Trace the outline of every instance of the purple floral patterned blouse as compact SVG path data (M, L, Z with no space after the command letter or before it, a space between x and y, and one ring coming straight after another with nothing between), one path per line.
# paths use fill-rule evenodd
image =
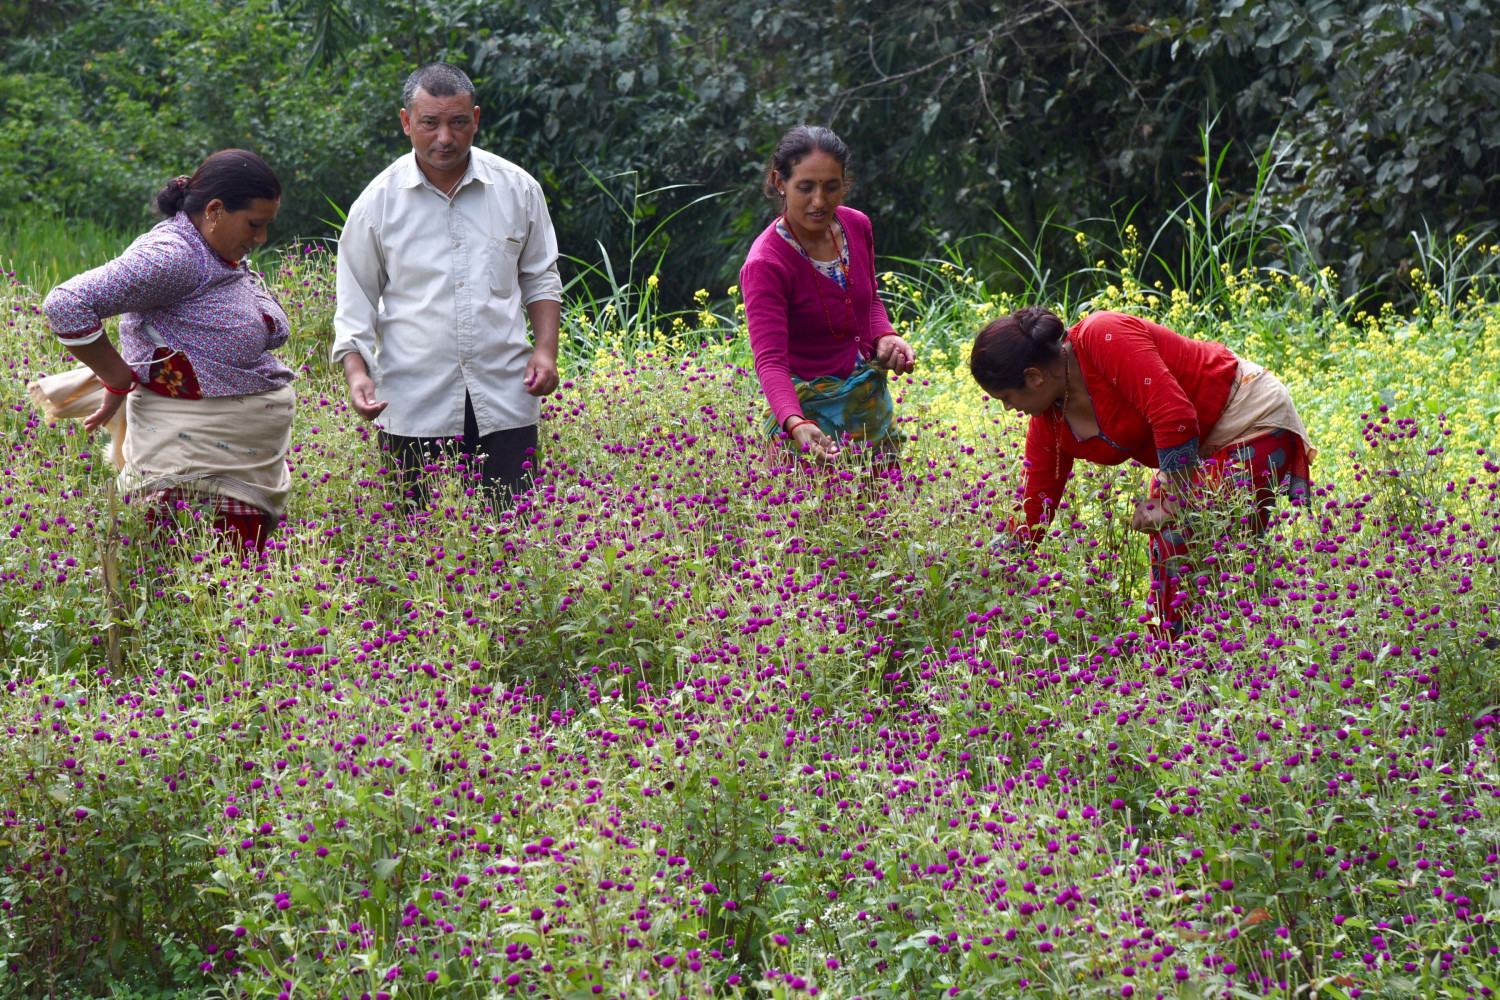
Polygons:
M287 341L289 330L287 315L243 262L234 265L220 258L185 214L179 213L137 238L118 258L57 285L46 297L43 307L51 330L66 344L88 344L103 334L102 323L108 317L120 314L120 354L146 382L156 347L146 329L147 322L167 347L188 360L203 398L270 392L295 380L293 372L269 352Z

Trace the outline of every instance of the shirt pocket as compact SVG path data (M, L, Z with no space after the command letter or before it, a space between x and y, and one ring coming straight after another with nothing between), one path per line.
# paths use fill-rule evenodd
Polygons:
M488 243L487 254L488 258L487 265L491 290L495 294L502 297L508 297L514 292L516 287L519 259L523 246L520 240L513 237L491 237Z

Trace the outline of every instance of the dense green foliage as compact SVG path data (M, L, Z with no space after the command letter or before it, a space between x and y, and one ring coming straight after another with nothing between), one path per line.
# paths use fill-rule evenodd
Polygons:
M984 232L1061 253L1068 228L1113 227L1130 213L1154 230L1212 180L1220 186L1212 214L1231 210L1264 189L1268 219L1293 223L1294 238L1259 243L1263 260L1311 270L1333 263L1353 288L1403 273L1413 232L1460 230L1500 215L1500 0L1192 0L1172 5L1066 0L1028 2L749 0L623 4L600 0L537 3L464 0L112 0L8 0L0 19L0 203L34 202L137 229L154 187L217 146L248 144L266 155L290 182L282 233L313 236L383 163L403 147L394 116L401 79L416 61L443 56L469 68L481 91L484 143L543 178L566 253L594 262L599 244L625 254L637 190L684 184L642 210L664 214L704 194L720 195L675 218L650 249L675 248L663 295L682 303L699 287L721 290L732 281L746 243L768 216L758 183L768 146L785 126L808 119L834 124L855 148L856 203L874 215L883 252L921 258L942 242ZM990 273L1014 264L1004 242L970 249Z

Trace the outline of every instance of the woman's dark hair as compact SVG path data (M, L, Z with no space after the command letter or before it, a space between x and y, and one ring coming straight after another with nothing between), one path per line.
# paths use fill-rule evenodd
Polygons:
M203 161L192 176L180 176L168 182L156 195L155 204L158 211L169 218L180 211L193 215L200 212L215 199L223 200L226 210L233 212L245 209L256 199L277 200L282 196L282 185L273 170L255 153L240 149L227 149L213 154Z
M847 169L849 150L847 144L835 133L826 127L801 125L793 128L783 135L774 148L764 182L764 191L768 197L779 200L781 196L774 179L778 174L784 184L788 180L795 165L812 152L821 151L833 157L843 168Z
M971 374L980 387L990 393L1022 387L1025 383L1024 372L1031 367L1041 368L1061 357L1061 341L1066 328L1059 317L1043 307L1027 307L1011 315L993 320L977 334L970 357Z

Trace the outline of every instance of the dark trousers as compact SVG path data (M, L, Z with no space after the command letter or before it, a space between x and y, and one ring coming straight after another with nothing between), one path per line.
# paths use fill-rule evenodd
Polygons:
M480 435L471 399L466 395L462 438L431 438L398 436L378 431L380 446L396 458L407 500L425 508L431 498L426 473L438 467L462 464L465 483L478 485L491 494L497 511L511 506L517 496L532 486L532 464L538 443L538 426L532 425Z

